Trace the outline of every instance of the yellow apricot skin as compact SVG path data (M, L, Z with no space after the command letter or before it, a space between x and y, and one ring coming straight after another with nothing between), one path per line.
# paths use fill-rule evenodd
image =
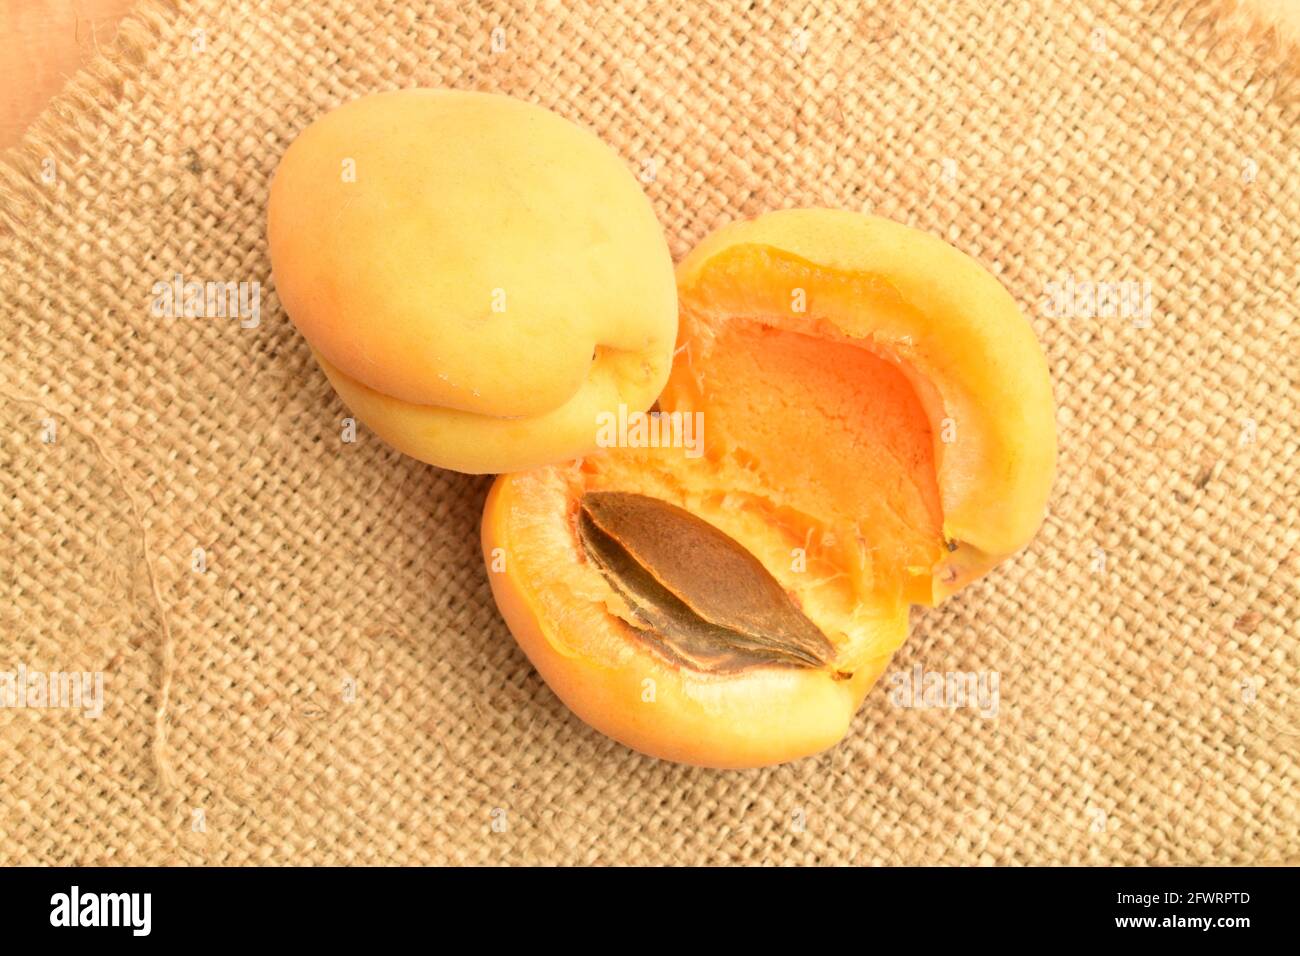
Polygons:
M357 416L397 449L429 463L475 474L510 471L580 456L595 448L597 413L649 408L667 380L676 333L676 296L671 261L661 227L630 169L593 134L540 107L501 95L443 90L402 90L363 97L331 111L304 130L284 154L272 184L268 212L268 239L277 294L337 391Z
M782 327L840 334L896 364L912 382L931 422L945 542L954 546L933 569L929 603L938 603L1027 544L1041 523L1054 474L1056 454L1055 409L1046 360L1032 329L1003 285L973 259L934 236L883 218L830 209L783 210L727 225L708 236L676 268L683 311L679 336L690 355L677 363L659 403L664 410L691 408L698 378L708 373L709 345L727 316L779 316ZM792 314L791 295L796 288L803 291L802 312Z

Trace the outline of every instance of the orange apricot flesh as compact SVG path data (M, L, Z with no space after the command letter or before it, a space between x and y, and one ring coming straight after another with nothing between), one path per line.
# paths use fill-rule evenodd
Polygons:
M935 474L930 424L912 386L896 367L856 344L782 329L756 321L729 323L715 343L708 382L691 397L690 407L705 408L706 447L719 465L717 485L765 501L768 509L802 515L800 544L815 543L820 550L837 552L836 564L860 581L860 597L916 601L925 597L926 576L920 587L908 568L930 568L941 556L942 520ZM723 382L745 383L742 388L722 387Z

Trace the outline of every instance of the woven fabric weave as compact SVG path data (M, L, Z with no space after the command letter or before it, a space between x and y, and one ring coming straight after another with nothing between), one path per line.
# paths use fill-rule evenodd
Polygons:
M1300 244L1300 73L1295 52L1269 34L1228 25L1222 7L1171 0L823 3L260 4L150 1L123 24L115 48L78 76L0 168L0 671L104 673L103 715L38 706L0 709L0 863L859 863L1256 863L1300 860L1297 575L1300 571L1296 310ZM1027 551L938 609L918 614L894 671L997 672L999 712L894 707L888 682L873 692L842 745L818 757L757 772L719 772L652 761L600 736L566 712L512 641L490 597L476 534L488 481L440 471L395 454L364 428L345 442L342 407L273 295L263 219L270 175L295 133L328 109L368 91L419 85L502 91L542 104L595 130L643 176L677 258L717 225L773 208L818 205L870 211L937 233L986 264L1024 307L1047 351L1059 406L1060 470L1044 529ZM184 280L262 283L260 319L155 316L155 287Z

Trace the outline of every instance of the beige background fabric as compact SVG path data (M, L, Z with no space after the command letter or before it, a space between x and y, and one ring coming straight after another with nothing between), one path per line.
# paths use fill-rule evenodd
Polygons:
M417 863L1184 864L1300 861L1298 652L1297 282L1300 278L1300 89L1296 54L1264 31L1241 32L1214 6L1135 0L753 4L224 4L202 1L146 7L124 22L115 50L77 78L0 168L0 671L103 671L104 715L35 708L0 710L0 863ZM365 429L342 441L346 414L275 299L266 252L263 208L276 159L299 130L329 108L368 91L414 85L508 91L593 128L639 172L657 167L648 189L677 258L719 224L776 207L823 205L871 211L935 232L983 261L1015 294L1045 345L1059 402L1060 471L1044 529L1027 551L939 609L920 613L894 668L999 673L999 711L899 709L878 686L838 749L777 769L724 773L652 761L600 736L570 715L528 665L493 608L476 535L487 480L438 471L397 455ZM154 317L152 287L179 272L189 279L262 283L261 320ZM1048 282L1149 282L1150 315L1050 314Z

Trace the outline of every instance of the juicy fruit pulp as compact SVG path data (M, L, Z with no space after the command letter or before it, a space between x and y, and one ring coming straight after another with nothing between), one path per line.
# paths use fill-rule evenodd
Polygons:
M716 338L707 361L708 377L693 381L689 396L682 387L675 397L677 407L706 408L705 451L721 470L719 487L766 502L827 565L827 574L844 574L853 599L921 600L929 589L928 570L940 556L942 525L930 424L912 385L897 367L858 343L783 329L761 321L731 319ZM726 388L727 383L744 382L743 388Z

